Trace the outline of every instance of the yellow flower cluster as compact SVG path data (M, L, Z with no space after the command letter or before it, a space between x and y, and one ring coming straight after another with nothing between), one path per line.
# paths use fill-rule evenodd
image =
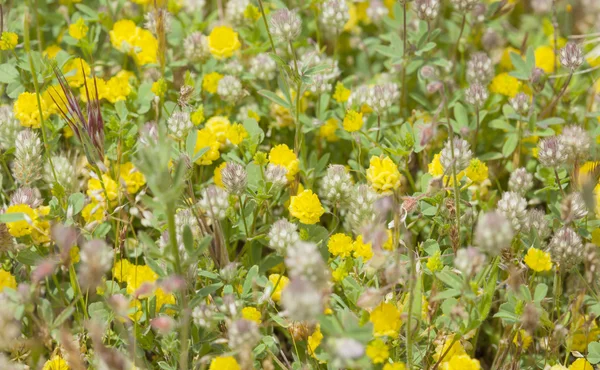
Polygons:
M356 258L361 258L366 261L372 258L373 254L371 243L364 243L362 234L360 235L353 241L351 237L342 233L338 233L330 236L328 243L328 249L331 254L336 257L346 258L352 255Z
M12 32L2 32L1 36L0 37L0 50L11 50L15 49L15 48L18 43L18 36L16 33Z
M390 303L382 302L371 312L369 320L373 325L373 332L376 337L385 336L393 337L397 336L402 325L400 310L394 305Z
M261 319L262 315L260 311L254 307L246 307L242 309L241 313L243 318L247 320L257 322L255 323L259 324L263 321Z
M20 122L23 127L39 128L43 119L45 119L48 114L48 109L46 104L43 99L40 98L40 103L38 106L38 98L35 93L23 92L18 97L13 106L13 111L15 116ZM41 106L42 116L40 116L40 108Z
M120 180L124 183L129 194L134 194L138 192L146 183L145 176L134 167L133 163L127 162L120 166Z
M273 289L271 297L274 302L279 302L281 299L281 295L283 290L289 283L289 278L285 276L278 274L270 274L268 278L269 281L272 285Z
M16 289L17 285L16 279L15 278L11 273L0 268L0 294L5 288Z
M338 127L339 121L335 118L329 118L324 124L320 126L319 131L319 136L323 138L329 142L335 142L339 140L339 137L335 134Z
M552 269L552 261L549 253L535 248L530 248L525 256L524 261L530 269L536 272L541 272L548 271Z
M521 87L521 82L515 77L511 76L507 73L502 73L493 78L489 88L491 92L503 95L512 98L516 96L519 92Z
M304 190L296 196L292 196L289 207L289 211L292 216L298 218L301 223L308 224L314 224L319 222L320 218L325 211L317 195L310 190Z
M130 20L119 20L114 24L110 34L111 45L117 49L132 56L138 65L143 65L156 63L157 59L158 46L158 42L151 32L142 28L136 26L134 22Z
M71 24L68 29L69 33L70 36L77 40L81 40L82 39L86 36L89 29L85 22L83 18L79 18L76 22Z
M268 157L269 163L285 167L288 170L286 175L288 180L291 181L299 171L299 161L297 157L293 151L285 144L281 144L272 148L269 153Z
M67 363L61 356L57 355L54 356L46 361L42 369L43 370L70 370L70 368Z
M216 26L211 32L208 37L208 44L210 52L216 59L221 59L231 57L235 51L237 51L241 46L238 35L231 27L225 26Z
M8 207L5 214L18 213L23 214L24 219L19 221L7 222L7 227L10 234L14 237L30 236L36 244L43 244L49 242L50 225L46 218L49 214L50 208L46 206L41 206L33 210L30 205L22 204L15 204Z
M68 61L63 67L63 71L64 75L70 86L74 88L78 88L84 85L84 84L87 79L89 86L93 86L93 82L92 82L90 77L91 69L87 62L81 58L75 58Z
M401 184L401 175L395 163L387 156L373 156L370 160L370 165L366 172L367 180L374 190L381 194L389 193L397 189Z
M218 84L220 80L224 77L223 75L217 72L212 72L205 75L204 76L202 83L202 89L214 95L217 91Z
M357 112L353 110L348 110L344 118L343 123L343 127L346 131L351 132L359 131L363 125L363 113Z
M239 370L242 369L234 357L230 356L225 357L224 355L219 357L215 357L210 363L209 370Z
M390 354L389 348L384 341L378 338L374 340L368 344L366 350L366 354L371 360L375 364L382 363L388 359Z

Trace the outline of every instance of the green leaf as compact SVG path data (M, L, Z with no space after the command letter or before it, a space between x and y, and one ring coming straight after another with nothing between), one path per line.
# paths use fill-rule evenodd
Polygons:
M455 120L457 121L459 129L460 128L466 127L470 124L469 123L467 112L463 105L459 103L456 103L454 107L454 112Z
M68 204L71 208L71 214L74 216L78 214L83 209L85 201L85 196L81 193L74 193L70 195L68 200Z
M276 94L270 91L266 90L262 89L264 90L259 90L258 93L266 98L279 105L287 109L291 109L290 103L286 102L286 101Z
M23 213L17 212L15 213L6 213L0 214L0 223L4 223L15 222L26 220L26 215Z
M10 64L5 63L0 65L0 83L3 83L8 84L18 79L19 77L19 73L16 67Z
M516 148L518 144L518 135L514 134L507 135L507 139L503 146L502 151L503 157L507 158L513 153Z
M587 360L592 364L596 364L600 362L600 342L590 342L588 345L588 353Z
M536 287L533 300L536 302L540 302L546 297L548 290L548 286L545 284L541 283L536 286Z
M259 269L257 265L253 265L250 269L247 274L246 278L243 285L243 294L245 294L249 293L254 283L255 279L258 275Z

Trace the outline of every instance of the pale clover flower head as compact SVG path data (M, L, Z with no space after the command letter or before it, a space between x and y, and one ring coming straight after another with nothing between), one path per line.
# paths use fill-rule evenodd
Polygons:
M54 174L49 162L44 163L44 174L43 172L44 180L53 188L55 180L54 175L56 175L56 180L64 189L69 194L74 188L76 184L76 174L75 169L70 160L65 156L62 155L52 156L52 162L54 167Z
M365 85L361 85L354 89L353 89L347 102L349 107L354 107L361 108L363 104L368 104L369 94L370 96L370 90L369 86Z
M526 221L527 229L537 235L540 240L545 240L550 236L551 232L550 224L546 218L546 214L542 210L538 209L532 209L528 211Z
M530 99L528 95L524 93L520 92L522 93L518 93L515 97L510 99L510 104L513 109L519 114L523 116L527 115L529 111L531 105L530 104Z
M13 193L11 197L10 204L13 205L24 204L29 206L34 209L38 207L42 204L41 194L37 188L24 187L20 187Z
M258 79L267 81L271 80L276 77L277 66L276 62L266 53L260 53L253 58L250 62L250 73L254 75Z
M13 108L8 105L0 105L0 149L7 150L15 146L15 141L19 133L22 129L20 122L14 117Z
M113 250L102 240L92 240L85 243L80 253L80 262L77 273L81 285L84 290L90 289L94 289L98 286L105 274L109 271L112 266L113 260Z
M385 4L380 0L373 0L369 2L369 6L366 11L368 17L374 22L380 22L388 15L389 11Z
M229 200L228 193L223 189L215 185L211 185L202 191L202 197L198 204L199 208L203 210L208 216L217 220L221 220L225 218L227 213L227 210L229 206Z
M561 219L567 224L574 221L584 218L588 213L588 209L586 205L585 201L581 193L576 192L568 195L562 200L560 209L561 215Z
M246 189L247 183L247 173L245 168L240 164L232 162L228 162L224 169L221 171L222 181L225 188L229 193L235 195L239 195L243 194Z
M291 279L302 279L317 286L326 287L329 277L329 272L316 244L309 242L299 241L288 247L285 263Z
M210 49L208 43L208 39L205 35L197 31L192 33L184 39L184 52L187 59L192 62L198 62L207 59L210 55Z
M234 348L239 348L248 347L253 348L261 338L257 323L253 321L244 319L239 319L234 321L229 325L228 330L229 347Z
M573 71L583 64L584 60L583 50L579 45L573 42L568 42L559 52L559 58L560 62L564 67Z
M220 79L218 83L217 89L217 93L220 98L230 103L234 103L244 97L245 93L242 87L241 81L236 77L231 75L227 75Z
M566 164L570 156L569 149L561 137L549 137L541 140L538 146L538 159L543 166L551 168L558 168Z
M228 22L235 26L239 26L243 25L245 21L244 17L244 13L246 9L250 4L250 0L229 0L226 5L225 10L225 17Z
M454 264L457 269L467 276L471 276L476 274L482 270L486 263L486 256L478 248L472 247L466 247L458 250L456 256L454 260Z
M362 227L373 222L376 216L374 208L374 205L378 198L378 194L372 189L372 187L366 184L357 184L354 188L347 210L346 222L349 224L349 228L359 234Z
M468 103L477 107L480 107L484 105L489 96L487 88L482 85L478 82L474 82L469 88L465 90L465 99Z
M311 92L316 94L327 93L331 91L335 80L341 73L336 60L321 54L317 51L310 51L303 53L297 65L301 72L316 67L322 67L319 71L310 76L310 82L308 82L308 87ZM295 69L293 61L290 63L291 67Z
M346 168L342 165L330 165L325 176L323 178L321 184L321 196L332 204L340 206L348 202L353 189L353 182L351 176Z
M478 0L451 0L452 3L455 8L460 12L466 12L472 10L474 6L478 3Z
M436 19L439 13L440 5L440 0L415 0L415 9L419 18L423 20L430 21Z
M527 200L517 193L509 191L503 193L502 197L498 203L498 211L502 213L509 221L514 230L518 232L524 227L527 213L526 206L527 208Z
M148 12L144 15L145 21L145 28L154 34L155 36L158 35L159 31L167 33L171 30L171 21L172 15L165 9L159 7Z
M388 111L398 99L400 94L398 85L394 83L386 83L384 84L376 85L370 89L369 94L367 98L367 104L379 115L384 113Z
M563 128L560 138L566 147L571 159L574 160L586 160L589 156L591 145L591 140L590 136L585 129L580 126L574 125L570 125Z
M525 168L521 167L514 170L510 175L508 186L509 190L524 196L527 192L533 188L533 175L528 172Z
M302 23L301 19L295 10L281 9L274 12L271 17L270 24L270 29L273 36L283 43L288 43L295 40L300 35Z
M481 216L477 224L475 232L475 244L484 251L490 255L493 256L499 255L502 251L510 247L514 234L510 221L505 217L503 213L496 211L492 211Z
M445 170L448 171L452 166L454 162L457 172L464 170L468 167L472 157L472 152L470 148L470 144L465 140L460 138L455 137L452 141L448 140L445 144L440 154L440 162Z
M186 111L180 111L172 114L167 121L167 125L169 132L175 139L180 141L184 139L188 133L194 126L192 122L190 117L190 113Z
M568 269L580 263L583 257L583 246L581 237L576 232L576 231L569 227L563 227L554 234L549 244L548 248L552 256L553 260L557 261L561 265Z
M292 320L313 323L323 311L324 304L322 291L313 284L301 278L291 279L289 284L284 288L281 297L282 304L288 317Z
M185 9L190 12L193 13L198 12L202 12L204 9L206 4L206 0L184 0L183 4Z
M42 156L42 144L40 138L37 133L29 129L18 132L15 142L15 158L13 162L12 169L13 176L18 183L26 186L35 182L41 178L43 165Z
M288 171L286 167L269 163L265 171L265 178L267 182L271 183L273 188L280 189L286 186L288 182L287 175Z
M494 66L490 57L486 53L482 52L477 52L472 55L470 59L467 63L467 69L466 73L467 81L473 83L477 82L483 85L485 85L492 79L494 71Z
M321 9L320 20L327 33L338 35L350 18L349 8L345 0L326 0Z
M298 232L298 228L296 224L292 223L285 219L281 219L272 224L268 234L269 240L268 246L276 251L280 256L284 256L287 254L287 250L297 243L300 239L300 236Z

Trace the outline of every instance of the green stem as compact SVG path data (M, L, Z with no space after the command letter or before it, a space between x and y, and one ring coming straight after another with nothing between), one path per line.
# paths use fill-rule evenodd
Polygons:
M274 44L268 23L266 17L262 0L258 0L259 8L261 12L265 27L268 35L272 50L273 53L276 54L275 44Z
M448 129L450 143L452 163L452 169L453 183L455 199L456 219L456 223L458 238L458 244L456 247L460 246L461 242L461 238L460 207L460 200L459 185L457 179L456 162L454 146L454 133L450 121L448 108L447 99L445 92L445 85L443 91L443 98L444 106Z

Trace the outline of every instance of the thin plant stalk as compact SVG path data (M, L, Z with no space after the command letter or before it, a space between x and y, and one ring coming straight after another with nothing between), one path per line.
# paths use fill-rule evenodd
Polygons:
M272 50L272 51L275 55L277 54L273 40L267 20L263 5L262 0L258 0L259 8L261 12L262 17L268 36Z

